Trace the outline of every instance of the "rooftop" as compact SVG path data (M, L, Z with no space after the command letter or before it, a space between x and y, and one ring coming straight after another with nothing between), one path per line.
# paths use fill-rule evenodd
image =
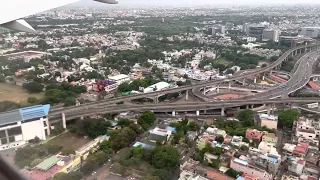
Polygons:
M61 160L59 158L55 156L51 156L51 157L46 159L35 167L37 169L44 171L46 171L52 167L59 161Z
M266 119L276 121L278 120L278 116L271 115L265 114L259 114L260 119Z
M117 75L115 76L109 77L109 79L117 81L122 79L129 78L129 76L124 74L119 74L121 75Z
M50 105L48 104L44 105L42 105L32 106L24 108L14 110L6 112L0 113L0 125L3 125L18 122L32 119L44 117L48 115L50 109Z

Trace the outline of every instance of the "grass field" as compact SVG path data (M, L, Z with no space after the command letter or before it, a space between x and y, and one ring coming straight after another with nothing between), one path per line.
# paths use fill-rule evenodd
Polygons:
M82 136L78 136L77 134L73 133L67 132L47 142L48 143L57 145L62 146L66 149L69 149L76 150L84 145L90 141L92 139L87 139Z
M229 66L227 65L231 64L231 62L223 58L219 58L213 61L214 64L222 64L226 66Z
M31 94L26 91L20 86L15 85L7 83L0 83L0 101L11 101L19 103L26 103L28 97L35 97L39 99L40 99L43 97L43 93Z

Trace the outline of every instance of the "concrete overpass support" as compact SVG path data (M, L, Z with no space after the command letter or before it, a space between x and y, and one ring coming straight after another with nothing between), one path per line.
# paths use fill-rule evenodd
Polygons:
M254 81L255 85L257 82L257 78L255 76Z
M246 82L246 79L244 77L242 85L245 86Z
M190 99L189 98L189 90L187 90L186 93L186 100Z
M65 113L62 113L62 120L63 128L66 129L66 120Z
M175 111L172 111L172 116L176 116L176 115Z
M221 108L221 116L225 116L225 108Z
M216 92L219 93L220 92L220 88L218 84Z
M228 85L228 89L231 89L231 82L229 82Z
M48 117L46 121L47 129L47 135L50 136L51 134L51 132L50 125Z
M196 112L196 116L199 116L200 115L200 111L198 109Z
M203 95L205 95L206 87L203 87Z

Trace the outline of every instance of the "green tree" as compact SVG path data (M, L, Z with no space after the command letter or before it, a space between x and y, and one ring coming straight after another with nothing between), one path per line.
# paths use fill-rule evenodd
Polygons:
M76 105L76 101L74 97L67 97L64 101L64 105L65 107L70 106Z
M75 151L72 149L62 149L61 154L67 156L71 154L75 155Z
M117 124L117 125L122 127L126 127L133 123L133 121L131 121L128 119L120 119Z
M147 129L153 124L156 119L155 114L152 112L149 111L147 112L142 113L142 114L139 118L137 122L145 129Z
M167 146L157 146L154 150L152 158L152 163L154 167L161 169L173 169L177 167L179 163L180 159L179 153L175 148Z
M39 100L35 97L29 97L27 100L28 103L31 104L38 104L39 102Z
M132 148L133 157L139 159L141 159L143 156L143 150L141 146L136 147Z
M22 87L28 91L30 93L38 93L42 91L44 87L42 84L35 82L32 82L28 83L24 83Z
M127 92L131 91L131 90L130 86L128 82L124 82L120 84L118 88L118 91L121 92Z
M30 165L32 167L34 167L41 163L43 160L41 159L36 159L32 161Z
M156 169L154 173L153 174L153 175L158 177L162 180L167 180L171 179L171 175L169 171L165 169Z
M216 141L220 143L223 143L224 141L224 137L220 135L219 134L216 138Z
M245 127L249 127L254 125L254 114L252 110L244 110L240 111L237 115L237 117L242 123Z
M237 178L237 176L241 173L231 168L226 171L226 175L228 175L228 176L233 178Z
M281 127L286 127L291 128L293 126L293 122L297 120L299 117L299 112L297 110L289 109L287 110L282 110L278 111L278 126Z
M98 136L107 134L107 128L111 126L110 122L106 121L103 119L87 119L83 121L84 125L83 125L85 132L89 137L94 138L98 137Z

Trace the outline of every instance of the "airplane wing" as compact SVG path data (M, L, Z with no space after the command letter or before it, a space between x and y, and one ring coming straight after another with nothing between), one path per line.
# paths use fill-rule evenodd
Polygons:
M22 18L38 13L42 12L59 7L80 1L81 0L8 0L4 3L1 3L0 10L0 26L11 29L27 32L35 32L35 30L24 20ZM108 4L116 4L119 3L115 0L93 0L100 2Z

